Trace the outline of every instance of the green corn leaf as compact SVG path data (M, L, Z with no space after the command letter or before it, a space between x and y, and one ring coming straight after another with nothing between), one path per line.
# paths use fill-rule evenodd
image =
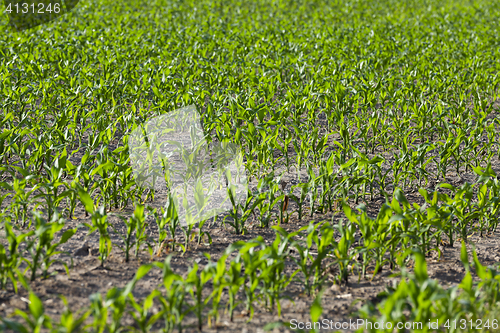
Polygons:
M80 202L81 201L82 202L86 210L89 214L93 214L95 209L94 206L94 202L88 193L82 190L78 190Z

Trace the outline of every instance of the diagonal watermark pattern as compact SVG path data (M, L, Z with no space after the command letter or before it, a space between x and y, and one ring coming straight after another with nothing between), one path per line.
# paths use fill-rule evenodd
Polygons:
M135 178L138 185L156 190L166 187L177 211L180 223L184 225L196 223L231 209L235 205L247 199L248 186L243 159L243 155L239 147L233 143L213 141L209 144L203 130L198 112L194 106L188 106L151 119L134 130L131 134L129 139L130 157Z

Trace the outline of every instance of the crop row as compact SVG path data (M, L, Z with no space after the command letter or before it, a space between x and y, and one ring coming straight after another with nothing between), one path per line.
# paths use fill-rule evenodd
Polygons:
M327 196L359 196L359 188L374 190L386 195L399 186L403 188L435 178L448 179L450 171L460 173L488 163L498 156L498 120L495 116L498 105L498 48L494 48L498 3L484 1L473 7L464 2L428 1L424 7L412 2L405 4L389 1L385 4L364 1L349 4L320 1L315 5L308 3L262 1L252 6L236 1L189 1L180 3L128 1L120 5L107 2L77 7L69 20L62 20L47 30L40 29L34 34L6 35L1 38L0 81L1 116L0 123L0 180L17 202L10 210L22 224L28 219L26 207L37 202L46 208L47 219L63 203L71 217L80 187L108 209L122 207L139 200L146 193L135 184L129 160L128 134L149 119L184 105L195 104L203 118L204 130L217 141L233 141L243 149L247 173L256 178L280 167L298 170L322 168L321 179L308 185L315 206L332 206ZM360 9L370 20L351 27L347 17L357 22ZM88 29L70 28L72 20L91 23ZM12 184L17 176L28 180L27 184ZM125 21L125 29L112 30L107 24L122 27ZM158 15L170 18L167 24L158 20ZM313 192L321 186L324 194L317 195ZM330 175L340 167L340 175Z
M324 240L329 252L334 229L340 234L341 238L336 256L343 259L338 263L341 274L339 281L346 279L351 261L358 255L363 256L362 271L364 277L367 265L374 261L376 266L375 273L388 261L393 268L400 249L417 247L425 254L432 250L438 250L444 240L452 247L457 236L466 241L472 231L482 236L495 232L498 226L498 220L500 184L494 171L489 167L485 169L474 168L478 175L478 181L474 184L465 183L458 188L444 182L438 187L450 191L449 195L438 190L430 192L422 187L419 191L426 203L422 207L415 203L411 205L400 189L396 189L393 200L384 204L376 218L368 216L363 204L359 206L360 214L355 213L344 200L342 205L349 222L328 227L328 241ZM155 208L138 204L131 218L121 218L126 225L126 233L121 236L126 259L128 262L130 249L135 245L135 256L142 244L147 244L151 254L159 254L171 245L172 251L179 247L186 251L190 239L197 237L199 243L206 238L211 243L210 232L204 227L207 220L202 221L196 226L192 224L181 225L175 208L171 200L163 207ZM12 277L22 259L17 250L24 241L28 243L26 249L32 253L33 261L27 261L32 272L31 280L35 279L37 269L43 261L45 275L53 255L57 254L56 247L65 242L75 233L76 229L66 230L56 245L51 244L56 234L64 227L64 220L55 208L49 221L36 210L25 232L6 215L5 230L9 244L8 251L3 250L1 280L4 287L8 277ZM280 204L279 217L271 215L271 209L278 203L285 204L289 197L283 193L278 181L265 177L259 181L257 189L262 190L242 203L233 202L233 211L224 219L233 218L228 222L238 233L245 232L245 221L257 211L260 221L268 227L273 220L278 224L277 228L288 220L288 214ZM83 204L91 222L85 224L90 233L97 231L99 235L99 250L102 265L112 250L111 232L117 227L108 222L108 212L81 187L75 197ZM146 217L148 210L154 217L158 230L158 237L154 241L146 232ZM299 197L289 194L298 203L299 220L301 215L301 205L304 201L306 182ZM318 225L301 228L309 237L313 237ZM184 244L180 243L177 233L180 229L184 235ZM361 237L355 240L356 229ZM326 224L319 228L325 232ZM383 257L389 253L389 260ZM352 249L354 242L359 245ZM308 259L306 254L303 265Z
M334 283L347 283L350 275L356 272L359 279L366 277L367 271L371 267L373 276L384 269L406 268L409 251L417 251L425 256L436 250L441 256L441 247L446 239L448 245L453 246L457 233L463 241L467 241L470 231L485 233L495 232L498 224L499 194L500 187L492 168L480 172L478 183L471 185L467 183L457 188L445 183L439 186L450 191L450 195L436 191L430 193L422 188L420 191L426 202L425 206L410 205L400 188L396 190L392 202L383 205L376 217L369 217L361 205L357 214L344 201L343 208L347 220L342 219L336 224L326 221L310 224L290 233L280 226L271 226L277 233L272 245L267 245L262 236L247 242L240 241L231 245L224 256L216 263L206 266L201 276L196 275L198 268L194 266L190 275L197 287L196 305L201 306L201 288L211 278L221 280L212 282L214 286L220 284L218 296L212 300L213 314L218 314L220 293L226 285L229 298L229 312L231 317L237 303L236 296L240 290L244 290L246 309L252 314L256 300L261 300L266 308L280 312L280 301L284 288L293 281L301 283L308 295L320 289L330 274L334 274ZM7 249L0 244L0 281L3 288L7 287L9 280L16 291L19 283L26 285L24 276L29 269L32 282L37 278L37 271L41 269L43 278L47 278L49 267L57 260L53 257L60 253L58 246L66 242L77 232L77 228L66 230L55 242L56 234L65 226L57 211L49 222L37 213L32 220L32 231L24 231L6 220L5 227L8 244ZM178 218L172 205L160 210L150 208L159 229L158 240L153 240L145 233L147 209L138 204L132 217L125 221L127 233L122 236L127 261L129 250L135 245L137 254L142 243L148 243L151 255L161 253L168 236L172 237L172 250L176 249L176 230L178 226ZM81 191L79 195L91 218L92 224L87 224L90 233L99 231L99 257L103 266L113 245L110 236L113 227L107 220L107 214L103 207L96 209L95 204L86 192ZM193 225L181 227L185 234L185 250L191 237ZM238 255L230 263L226 262L228 255L237 249ZM295 267L291 273L285 270L286 262L292 262ZM198 229L198 242L209 231ZM201 325L201 307L198 315ZM63 262L69 275L68 264Z
M104 296L98 293L90 296L90 306L75 313L70 310L65 298L61 297L66 306L58 322L46 315L42 301L31 290L29 296L29 308L27 312L17 309L13 315L23 319L24 323L12 319L2 318L3 329L11 329L17 332L36 332L45 327L52 332L118 332L124 329L140 332L149 332L160 327L162 332L171 332L176 329L180 332L192 325L186 326L186 319L190 316L195 318L195 326L201 331L206 322L210 328L218 324L224 307L231 321L236 307L242 304L250 315L248 321L252 320L256 303L271 311L277 310L280 317L280 300L284 289L293 280L299 270L307 275L307 271L318 273L325 248L324 240L329 237L328 226L324 224L319 233L312 232L305 243L312 244L317 242L318 234L322 236L317 248L317 257L312 257L309 248L301 246L294 238L299 232L287 235L283 229L277 228L276 238L272 245L266 245L262 238L257 238L247 243L241 241L231 245L218 260L212 261L209 254L205 254L209 262L202 269L195 263L184 277L174 272L170 265L171 255L164 261L141 266L133 279L123 288L114 287ZM402 265L401 282L379 295L380 303L376 306L368 302L353 316L358 332L392 332L397 323L409 324L414 331L424 331L444 327L453 332L475 330L489 332L498 330L498 312L500 275L494 267L487 268L481 265L474 250L472 264L469 259L465 243L462 242L461 258L467 273L459 285L446 289L428 277L425 256L417 249L408 249L398 258L408 263ZM162 281L142 302L133 296L135 284L155 268L162 271ZM311 305L308 331L316 332L325 327L325 322L320 320L322 313L321 298L324 291L321 287ZM312 265L305 271L301 268L289 276L284 268L287 257L293 259L299 265L310 257ZM278 327L298 328L296 321L279 321L266 325L267 330ZM19 278L26 290L31 289L25 279L19 274ZM471 273L472 266L480 279L474 283ZM410 262L413 266L413 274L408 273L406 266ZM293 258L293 249L299 252L301 259ZM131 325L125 325L125 319L133 320ZM318 226L310 225L309 229L313 230ZM235 251L237 256L228 260Z
M433 156L426 158L429 151L438 150L439 144L426 143L410 149L406 148L396 153L390 168L386 168L387 160L381 155L370 158L351 145L350 150L354 156L349 158L343 155L346 150L338 150L327 153L328 158L318 160L316 165L301 159L301 155L297 154L297 163L307 165L301 168L294 166L297 171L296 180L289 191L285 190L286 182L282 178L293 174L288 164L288 171L283 168L269 171L258 175L258 182L251 180L256 175L250 175L247 201L240 207L234 203L231 215L233 219L232 225L237 233L243 232L246 220L257 212L259 221L261 227L268 227L271 220L276 216L282 221L290 215L288 201L295 202L294 208L300 221L304 214L306 203L311 216L316 212L333 211L340 200L354 200L357 204L360 198L366 201L377 196L384 197L388 200L393 188L397 188L402 183L403 187L411 185L427 186L430 172L426 168L434 158L436 169L432 177L438 179L440 174L445 181L451 159L456 161L455 167L458 173L461 166L460 161L465 161L464 168L468 168L478 175L497 176L490 163L493 152L485 148L490 146L485 145L473 148L489 154L477 154L485 157L483 161L487 161L486 168L482 168L480 156L466 161L466 155L460 149L460 138L451 137L442 147L452 150L443 150ZM147 189L138 186L129 163L129 158L125 149L120 150L120 161L116 162L111 161L115 154L105 150L94 156L84 155L80 165L76 167L69 161L65 148L51 163L46 176L30 174L27 170L12 165L0 168L4 173L10 173L12 181L0 183L4 191L0 199L9 203L1 210L2 214L22 226L31 219L29 212L41 206L48 220L58 212L71 218L79 202L83 202L86 209L86 216L94 211L94 207L103 206L106 211L125 207L131 202L145 202L154 200L155 190ZM481 191L497 191L489 183ZM319 144L324 151L326 140ZM251 165L251 161L247 160L246 166ZM93 205L86 204L90 200Z

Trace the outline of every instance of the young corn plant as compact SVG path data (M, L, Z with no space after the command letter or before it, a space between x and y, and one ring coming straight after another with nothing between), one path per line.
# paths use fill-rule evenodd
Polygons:
M43 278L47 278L49 267L55 262L60 260L51 259L52 257L63 252L56 250L60 245L65 243L76 233L77 228L66 230L62 235L59 242L53 243L56 233L60 231L65 225L65 221L61 218L57 212L52 216L52 220L48 223L38 212L34 212L34 224L35 230L34 235L34 239L29 241L28 249L31 254L32 259L31 261L24 259L31 271L31 281L35 281L38 268L42 268L43 273L42 274ZM69 271L66 263L63 263L64 266L69 277Z
M130 218L135 221L133 223L135 226L135 254L136 258L138 257L140 248L143 243L147 241L148 237L146 233L146 228L149 224L145 221L147 216L144 213L144 205L138 204L137 205L134 211L133 216Z
M437 242L442 243L439 237L442 233L446 235L450 246L453 246L455 239L455 234L457 230L454 219L456 219L454 207L453 208L454 199L450 198L447 194L436 191L430 193L422 188L418 190L424 198L428 206L427 211L428 218L433 220L435 215L437 219L435 226L442 232L438 236ZM442 205L438 205L439 201L444 203ZM447 188L454 188L451 185Z
M64 332L66 333L82 331L84 328L84 323L86 319L90 316L91 312L89 309L85 309L85 310L74 313L70 310L67 299L62 294L60 297L64 305L64 308L60 318L59 322L54 323L56 327L57 332Z
M127 234L123 235L117 231L114 225L111 225L115 233L119 235L122 239L124 243L124 247L119 246L121 250L125 253L125 262L129 262L129 255L130 249L134 246L133 235L134 231L136 231L136 227L137 219L132 218L132 217L127 220L125 217L121 216L120 215L120 219L125 223L126 227L126 233Z
M146 207L151 211L155 218L156 223L158 228L158 240L155 247L155 252L157 256L160 256L163 249L168 240L168 221L166 217L166 213L163 207L160 208L160 212L158 212L158 209L154 209L151 207Z
M413 209L406 215L410 220L410 226L409 233L414 235L415 239L418 239L416 246L425 256L432 250L431 240L443 231L438 230L431 235L431 228L433 227L432 220L427 219L425 212L425 207L423 208L414 202Z
M41 192L43 192L38 195L34 197L36 198L40 197L44 198L48 209L47 214L47 218L50 220L52 216L59 208L61 202L70 195L71 192L66 189L70 186L63 179L64 170L61 165L66 164L65 162L61 162L61 158L57 158L52 166L47 171L48 175L48 179L43 179L42 182L36 185L35 188ZM62 192L59 192L59 188L63 188Z
M314 171L312 167L308 163L307 172L308 170L309 180L309 189L308 193L309 199L310 208L309 206L310 212L310 217L314 217L313 216L315 212L315 205L318 198L319 180L321 179L321 175L317 176L316 176Z
M198 226L197 243L199 246L201 243L205 238L205 236L206 236L208 243L205 243L205 245L211 245L212 243L212 239L210 233L207 231L203 231L203 228L208 219L201 220ZM216 217L216 216L213 217L215 223Z
M149 265L144 265L144 272L149 271L149 267L158 267L162 272L162 284L165 290L163 294L158 296L158 300L161 305L161 311L165 325L163 329L167 332L173 332L176 327L178 332L182 332L183 328L182 324L185 316L190 310L190 308L186 309L187 306L185 297L188 291L187 290L184 279L173 271L170 264L173 255L168 255L164 262L154 262Z
M36 189L26 190L27 183L25 179L21 180L14 178L13 185L8 187L10 189L15 192L15 193L12 199L12 204L14 216L15 216L17 221L21 221L21 227L24 228L27 220L28 222L28 205L33 201L29 199Z
M212 275L213 271L207 266L198 275L198 265L195 263L188 273L187 277L185 281L187 290L188 290L194 303L192 309L196 315L198 321L197 324L198 331L202 332L203 320L203 311L207 304L210 299L211 298L203 299L203 289L208 282L212 279Z
M312 291L321 285L322 281L322 272L327 268L322 265L324 259L328 256L331 251L329 247L333 239L333 230L328 223L320 222L314 225L312 222L307 226L305 226L293 233L288 234L285 230L276 228L285 238L293 238L306 230L306 241L304 246L297 240L292 241L291 246L300 254L298 259L290 255L290 257L299 267L292 276L299 281L303 282L308 296L310 296ZM296 278L295 275L299 272L303 274L304 278ZM316 245L317 254L313 252L313 244ZM320 226L321 232L316 231Z
M207 253L206 255L209 262L206 267L211 270L213 287L212 292L209 299L207 302L211 299L211 308L208 314L208 326L211 328L215 326L219 323L220 317L220 309L221 298L225 287L225 283L226 261L228 257L228 254L223 254L217 262L212 262L209 254Z
M240 221L242 221L246 222L253 213L255 217L255 210L266 198L266 197L265 193L261 193L257 195L252 195L254 194L249 191L248 192L247 199L244 204L240 204L240 207L242 212L242 216L240 217Z
M232 221L228 221L227 223L234 228L234 232L237 234L246 234L246 229L244 224L246 219L250 215L251 211L244 216L240 216L239 212L240 208L240 204L236 202L236 198L235 198L233 189L229 186L227 190L228 196L230 199L233 208L231 210L229 215L224 218L224 222L228 217L232 217Z
M322 192L321 196L320 205L323 209L327 207L327 203L330 211L333 209L332 202L333 183L334 163L334 155L330 154L329 158L325 161L320 161L320 173L322 176Z
M110 332L117 333L123 330L123 326L121 323L121 319L126 312L126 308L128 303L127 296L123 290L115 287L114 287L108 291L108 292L104 298L98 293L90 295L91 309L91 316L93 319L93 323L86 327L92 327L97 332ZM111 319L108 324L108 317L111 313Z
M285 266L285 260L288 256L291 239L287 237L282 239L279 233L276 233L276 238L272 244L272 246L268 246L261 251L264 251L262 258L265 260L261 268L261 281L260 292L265 299L265 305L270 311L274 311L275 305L279 316L281 316L281 305L280 300L282 297L281 293L288 285L292 281L294 274L290 277L284 274Z
M51 318L45 313L44 307L42 301L38 298L34 292L30 291L29 294L29 300L28 311L26 312L19 309L15 309L14 313L25 321L26 326L20 323L3 318L1 319L5 327L13 332L25 333L32 332L39 332L43 329L52 329L53 327Z
M73 179L69 186L67 200L67 205L69 206L68 210L69 210L68 218L73 220L73 215L76 207L78 196L78 189L81 188L78 178L74 178L76 179Z
M229 297L229 301L227 307L227 312L229 313L230 321L233 322L234 316L234 311L241 302L237 302L237 295L239 291L245 282L245 275L241 275L241 270L242 266L241 262L231 261L229 269L226 270L224 280L224 284L227 289Z
M304 183L300 183L292 186L292 189L289 195L290 199L296 202L298 206L298 216L300 222L302 220L303 212L303 207L305 203L306 199L307 196L309 192L309 188L311 184L308 182ZM293 192L294 189L299 189L300 191L300 195L296 196Z
M296 271L296 273L300 272L305 276L302 278L295 278L298 280L304 282L304 286L308 296L310 296L311 292L315 286L314 287L314 283L311 283L311 278L314 273L314 268L312 264L314 257L311 253L313 242L312 240L315 235L317 238L317 233L316 229L322 224L320 223L316 224L310 223L310 225L303 227L298 231L293 233L292 237L293 236L300 234L307 229L307 238L305 246L301 245L301 242L294 240L291 245L294 249L299 255L298 259L292 256L289 258L299 267ZM276 229L281 233L287 236L289 235L285 231L281 229Z
M461 239L467 242L469 230L469 225L472 224L472 221L480 217L480 213L476 210L475 211L475 206L472 200L473 198L473 189L471 185L467 183L465 183L457 189L457 191L453 199L449 199L449 203L451 204L455 218L456 217L458 221L456 225L456 230L460 233Z
M257 188L259 195L257 207L259 211L260 227L264 228L268 228L273 215L273 209L280 201L284 199L284 195L278 195L280 187L278 183L274 181L274 175L270 174L260 179ZM268 186L268 191L263 191L267 188ZM265 200L261 200L263 196Z
M176 231L180 224L179 220L175 206L173 197L169 195L169 198L165 206L161 208L161 216L155 209L153 212L159 231L159 238L157 251L157 255L159 255L166 243L170 242L172 245L171 250L174 251L176 245L183 247L185 247L181 244L175 242ZM171 239L167 239L167 231L170 232ZM168 243L167 245L167 251L168 249Z
M19 246L24 243L26 238L33 235L35 231L30 231L23 233L16 234L13 227L9 221L4 221L4 228L8 244L7 250L4 245L0 244L0 289L6 289L7 287L8 280L10 280L14 290L17 294L18 282L23 282L22 274L19 270L19 267L23 259L22 255L19 251Z
M361 270L359 274L359 279L366 276L366 269L373 259L374 256L373 251L378 245L374 242L375 238L375 233L376 231L374 227L375 219L369 217L364 210L361 215L359 215L352 211L352 209L345 203L343 203L343 209L346 216L352 223L357 225L360 232L362 236L363 243L359 245L356 249L357 253L362 256Z
M330 223L324 223L321 227L319 234L315 235L311 237L316 244L317 254L316 258L312 261L311 268L314 272L312 286L320 289L323 283L327 276L323 273L333 264L324 265L324 260L327 256L331 256L331 253L333 249L331 245L334 241L334 229Z
M132 293L128 294L128 301L131 305L135 311L129 311L129 314L133 317L135 325L141 333L146 333L151 332L152 328L164 314L160 311L154 314L151 313L151 308L153 307L155 298L161 297L161 292L155 289L147 296L141 304L136 301ZM129 327L132 331L135 327Z
M265 243L262 237L259 237L253 241L242 244L237 257L235 260L238 262L242 261L244 268L244 273L247 280L244 284L245 300L246 310L249 314L248 322L251 321L254 315L254 303L259 297L257 291L261 279L260 275L261 269L264 264L263 253L265 251L254 249L258 246L264 247Z
M94 202L88 193L83 191L79 191L79 197L80 201L84 204L86 211L91 214L91 218L92 224L84 223L89 229L89 235L96 231L100 232L99 233L99 258L101 262L101 267L104 267L104 263L110 254L112 249L112 242L108 230L109 224L107 220L107 215L104 206L102 206L95 210Z
M112 332L117 333L123 331L125 328L122 322L122 318L127 312L127 308L130 302L130 298L133 298L132 292L138 280L142 279L150 270L151 266L143 265L137 271L133 279L127 283L124 288L120 288L114 287L110 289L104 297L99 293L92 294L90 297L91 305L90 310L94 322L85 328L92 327L97 332ZM110 320L107 319L110 314L111 316Z
M424 323L435 322L439 317L439 322L448 320L448 327L450 320L459 318L465 314L459 300L457 288L453 288L445 289L439 286L436 280L429 279L427 271L427 267L424 255L418 252L413 252L412 256L415 263L414 268L414 274L410 274L403 268L403 279L397 286L389 287L387 291L380 294L383 299L381 303L377 306L379 316L370 315L375 311L374 306L369 304L363 307L357 314L362 318L375 322L379 321L389 322L393 325L397 325L398 322L420 322ZM399 311L403 306L407 311ZM432 307L427 306L432 303Z
M353 260L355 253L351 247L354 242L354 236L355 228L354 224L349 222L345 223L342 219L339 223L334 226L341 234L341 239L336 245L332 252L333 252L334 259L337 264L339 268L339 273L336 279L336 283L341 284L343 283L348 284L349 271L349 267Z

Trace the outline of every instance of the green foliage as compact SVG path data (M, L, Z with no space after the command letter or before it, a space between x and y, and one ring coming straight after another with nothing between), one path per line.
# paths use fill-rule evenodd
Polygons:
M107 215L103 205L95 210L91 205L90 201L85 202L87 210L91 215L92 224L85 224L89 229L89 235L97 230L99 233L99 258L101 262L101 267L103 267L105 261L111 253L112 246L112 242L108 230L109 224L107 220ZM87 195L90 200L92 199Z
M42 301L32 292L29 293L29 300L28 313L18 309L15 310L15 314L21 317L26 322L27 327L17 322L1 318L6 328L10 329L16 332L26 333L31 332L40 332L43 328L52 329L52 324L50 318L44 313L44 309Z
M129 309L138 329L146 332L162 317L166 331L182 330L185 316L193 309L202 328L204 307L210 307L209 324L218 321L224 292L228 295L231 319L243 292L245 306L253 318L255 301L263 301L270 311L279 310L283 291L292 279L303 281L307 293L314 293L326 279L326 269L333 268L336 283L347 283L356 270L360 279L388 268L397 272L414 259L416 271L387 296L382 315L388 320L401 319L403 308L410 310L412 320L463 316L493 315L498 286L497 272L461 255L468 269L474 267L481 281L475 286L469 273L460 285L461 294L444 290L426 277L424 258L444 244L467 243L472 232L484 237L497 231L500 205L500 183L492 165L500 158L497 98L500 85L497 41L500 6L498 1L392 1L253 1L120 1L82 2L72 13L48 25L24 32L5 31L0 38L0 216L7 242L0 244L0 289L26 284L19 268L24 260L34 280L40 267L45 278L58 250L77 230L66 230L57 242L56 233L63 231L62 216L72 218L80 203L90 218L89 233L99 232L99 256L102 267L112 251L108 212L135 204L133 216L124 219L128 231L123 236L126 261L135 244L135 256L148 240L145 208L153 212L159 231L156 253L164 249L186 251L196 229L192 224L182 227L172 200L160 210L149 209L145 202L156 199L156 192L142 188L130 165L129 134L148 119L192 103L203 113L203 125L208 141L233 142L243 151L248 180L258 180L245 203L235 203L223 221L238 234L244 234L252 217L263 228L273 227L277 236L270 246L260 238L231 247L238 250L237 258L228 263L226 255L199 272L193 266L187 282L172 270L168 262L151 264L163 270L164 295L155 290L141 303L127 290L112 289L106 296L94 295L91 300L91 328L97 332L121 330L120 319ZM297 213L299 221L318 212L337 211L341 202L346 219L338 223L315 222L292 234L279 227ZM23 317L27 326L4 320L4 326L21 332L51 327L34 297L33 306ZM62 331L78 330L86 313L74 320L68 309L55 329ZM369 216L362 204L377 199L377 195L386 199L376 216ZM445 182L473 171L477 181L454 186ZM404 193L418 186L425 205L411 203ZM287 193L280 183L285 173L298 176ZM197 228L198 245L207 234L203 220ZM152 302L160 302L162 310L151 316ZM197 205L207 204L198 185ZM289 261L296 265L290 277L284 272ZM210 284L214 284L209 299L200 295ZM314 305L310 316L320 313L319 299ZM179 227L184 234L184 245L177 242ZM443 183L428 189L432 179ZM21 249L28 244L28 257ZM196 175L198 165L189 170Z
M142 243L143 243L147 240L147 236L145 232L148 224L145 222L146 216L144 213L144 205L137 205L131 218L131 219L135 221L131 223L135 226L135 246L136 244L135 253L136 258L139 252L139 249Z
M8 280L10 280L15 291L17 294L17 290L18 281L22 280L21 274L18 269L23 259L22 253L19 250L19 246L24 243L26 238L32 236L34 231L28 231L30 232L16 234L16 233L12 225L8 221L4 221L4 228L7 240L9 244L7 249L0 243L0 285L1 289L6 289Z
M77 232L77 228L67 230L62 233L59 242L53 243L56 233L65 227L65 221L56 213L52 216L52 220L48 223L38 212L34 212L34 218L35 222L34 226L35 230L33 236L34 236L33 240L28 241L28 250L31 254L32 260L25 260L31 272L31 281L35 281L37 269L41 267L43 271L42 276L47 279L48 270L52 263L59 260L52 259L52 257L62 252L57 250L57 247L65 243ZM68 266L64 263L63 263L68 274L69 275Z
M413 252L414 270L413 275L403 269L403 278L400 283L389 288L378 296L383 300L376 306L367 302L356 315L365 320L365 326L358 329L358 332L392 332L397 323L410 323L413 332L432 332L439 328L452 332L466 332L471 330L487 332L495 332L498 328L498 319L492 318L498 311L498 293L494 291L499 282L497 270L493 267L485 268L478 262L476 252L473 250L474 266L480 278L479 282L473 282L464 242L462 248L462 260L465 265L467 272L459 285L449 288L445 288L439 285L437 281L429 278L427 274L427 268L424 256L419 252ZM375 328L375 322L384 323L381 328Z
M69 308L67 300L62 294L61 298L65 306L62 314L61 315L60 322L56 324L55 332L60 333L68 333L79 332L83 329L84 323L91 313L90 310L81 311L83 312L80 316L80 311L74 314Z

